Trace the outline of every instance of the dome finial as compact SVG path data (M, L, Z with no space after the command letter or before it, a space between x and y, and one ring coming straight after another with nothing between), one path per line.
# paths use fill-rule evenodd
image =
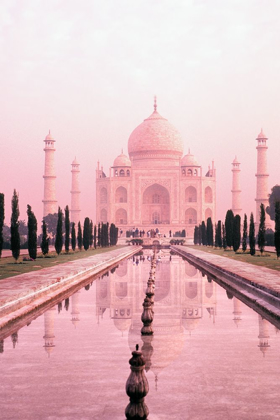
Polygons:
M157 110L157 98L155 94L154 99L154 112L158 111Z

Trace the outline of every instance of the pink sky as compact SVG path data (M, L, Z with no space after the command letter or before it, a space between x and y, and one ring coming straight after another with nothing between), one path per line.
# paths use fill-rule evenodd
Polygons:
M268 139L269 187L280 183L279 169L280 147L279 135L280 129L279 111L280 97L280 24L280 1L236 0L232 1L216 0L132 0L86 0L79 2L72 0L26 1L2 0L0 4L1 126L0 159L1 170L0 191L6 195L6 223L10 223L10 203L14 187L19 193L21 219L26 219L26 205L31 204L39 222L42 216L43 204L44 139L49 129L56 140L57 199L60 206L70 205L71 163L76 156L81 166L80 178L82 217L95 218L95 172L97 160L103 163L106 174L122 147L127 154L127 141L132 130L153 112L153 95L157 95L159 113L170 121L180 132L184 141L185 153L190 149L202 166L204 175L213 158L217 169L217 218L224 219L225 212L231 205L232 162L236 154L241 164L242 209L248 214L255 209L256 138L262 127Z

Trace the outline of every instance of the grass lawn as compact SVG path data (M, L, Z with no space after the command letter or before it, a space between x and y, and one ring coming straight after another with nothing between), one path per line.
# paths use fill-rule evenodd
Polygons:
M188 246L188 247L217 255L232 259L259 266L263 266L267 268L280 271L280 259L277 260L276 253L264 252L262 256L259 251L256 251L256 254L253 256L250 255L248 249L244 254L241 249L236 253L232 250L227 250L202 246Z
M55 265L62 264L71 261L92 256L98 254L110 251L121 247L123 246L113 246L113 247L93 249L88 249L88 251L69 251L68 255L64 251L58 256L55 251L50 252L47 257L43 257L41 253L38 253L37 259L33 261L24 261L24 259L28 258L28 255L20 256L17 262L11 257L1 258L0 261L0 284L2 279L33 271L39 270L43 268L52 267Z

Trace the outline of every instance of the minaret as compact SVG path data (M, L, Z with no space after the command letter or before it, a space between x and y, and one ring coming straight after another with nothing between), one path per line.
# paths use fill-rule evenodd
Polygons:
M257 140L258 144L256 148L257 150L257 171L256 175L257 179L256 188L256 216L255 220L256 228L256 232L257 234L260 218L260 205L263 204L265 208L269 205L268 194L268 179L269 175L267 169L267 150L268 148L266 144L267 138L263 132L263 129L261 131L256 140ZM266 214L266 228L271 227L270 219Z
M45 143L44 153L45 151L45 169L43 179L44 177L44 199L42 200L44 205L43 212L43 217L47 216L48 214L52 214L57 213L57 204L55 190L55 181L56 179L54 163L54 157L55 147L54 145L55 141L51 135L50 130L44 141Z
M241 206L241 198L240 177L240 167L239 169L240 164L238 161L236 155L235 158L233 162L232 163L232 191L231 189L232 195L232 210L235 216L237 214L241 216L242 211Z
M80 217L81 210L80 209L80 200L79 179L79 175L80 171L79 166L80 166L76 158L76 156L74 160L72 163L72 177L71 198L71 208L70 212L71 212L70 220L75 223L75 227L77 228Z

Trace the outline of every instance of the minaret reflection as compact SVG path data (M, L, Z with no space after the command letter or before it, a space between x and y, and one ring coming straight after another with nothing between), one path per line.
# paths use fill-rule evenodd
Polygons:
M71 305L72 309L71 314L72 315L71 319L72 323L75 327L75 329L77 325L80 320L79 317L80 312L79 311L79 299L80 291L78 291L72 295L71 298Z
M47 353L49 357L55 345L54 342L54 337L55 339L54 332L54 320L56 312L56 308L52 307L51 309L47 310L44 314L44 318L45 334L43 338L45 339L45 344L44 346Z
M262 315L258 315L259 323L259 334L258 339L259 337L259 343L258 348L259 346L261 353L262 351L264 358L265 356L265 354L270 346L268 343L269 333L269 328L270 322L265 319L260 316Z
M233 304L234 308L233 313L234 317L233 320L236 326L238 327L238 326L242 319L241 320L241 315L242 313L241 308L242 304L241 301L234 296L233 299Z

